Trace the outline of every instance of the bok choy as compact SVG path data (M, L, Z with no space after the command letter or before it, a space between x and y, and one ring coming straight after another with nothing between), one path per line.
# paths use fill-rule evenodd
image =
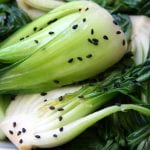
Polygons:
M147 60L146 62L140 65L131 68L127 70L124 74L114 77L109 80L106 79L100 82L93 83L92 85L87 84L78 90L70 94L62 95L52 100L48 97L50 93L44 93L28 95L18 95L15 99L9 106L7 110L6 116L1 123L0 126L3 131L8 138L21 150L25 149L29 150L33 147L54 147L65 143L71 140L77 136L82 132L95 123L100 120L107 116L116 112L121 111L125 112L131 109L138 111L145 115L150 116L150 109L145 107L141 105L129 104L124 104L106 107L96 112L95 111L100 108L104 107L104 104L109 101L120 93L130 96L133 101L138 102L132 94L141 84L149 79L150 75L150 68L149 64L150 60Z
M125 35L111 15L104 9L92 2L84 1L77 1L69 3L57 8L44 16L41 17L17 32L4 42L0 51L0 61L3 63L12 63L13 65L6 69L1 70L0 81L0 93L26 92L38 92L47 91L54 88L66 85L92 77L105 70L120 60L127 51L127 43ZM115 56L110 54L115 52Z

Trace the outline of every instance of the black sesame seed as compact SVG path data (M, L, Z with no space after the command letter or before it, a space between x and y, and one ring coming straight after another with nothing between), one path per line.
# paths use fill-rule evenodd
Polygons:
M125 44L125 40L123 40L122 43L123 47Z
M36 31L37 29L37 27L35 27L34 26L33 31Z
M85 57L87 58L91 58L92 56L92 54L89 54Z
M52 23L56 22L58 19L56 18L52 20L51 20L46 24L50 25Z
M59 111L63 111L65 109L61 108L56 109Z
M76 25L74 25L73 24L72 29L77 29L78 27L77 23Z
M89 38L88 37L88 42L92 43L93 44L92 40Z
M12 136L13 135L13 131L11 130L9 130L9 132Z
M91 29L91 33L93 36L94 32L94 29Z
M60 82L58 80L54 80L54 83L58 84Z
M94 45L98 45L99 44L95 42L91 43Z
M69 63L73 62L73 58L71 58L68 60L68 64Z
M98 43L100 41L98 39L94 38L92 40L93 42Z
M25 133L26 131L26 129L24 128L22 128L22 132Z
M118 24L114 19L113 22L115 25L119 25Z
M39 135L35 135L35 138L40 139L42 137Z
M44 102L47 102L47 99L45 99Z
M25 37L28 38L30 36L28 35Z
M55 33L52 31L49 32L50 36L51 35Z
M121 34L121 31L117 31L116 34Z
M42 92L41 95L42 96L44 96L48 94L46 92Z
M25 39L24 38L23 36L21 39L20 37L20 41Z
M56 108L54 106L50 106L49 108L50 110L54 110Z
M59 121L62 121L63 117L61 116L59 116Z
M78 96L78 98L85 98L83 97L85 96L82 95Z
M63 99L63 97L61 96L57 98L60 100L58 101L62 101Z
M82 57L77 57L78 60L81 61L83 60Z
M85 11L86 11L90 8L86 8Z
M17 136L21 135L21 131L18 131Z
M15 128L17 124L15 123L17 122L13 122L13 127Z
M21 140L20 138L19 143L22 144L23 142L22 138Z
M34 40L34 41L36 44L40 42L38 40Z
M59 131L62 132L63 131L63 127L59 128Z
M94 38L92 40L89 38L88 37L88 42L89 42L94 45L98 45L99 41L98 39Z
M57 134L53 134L53 137L57 138L58 137Z
M83 22L86 22L86 18L83 18Z
M108 40L108 38L105 34L103 37L103 39Z
M83 10L81 9L80 7L79 11Z

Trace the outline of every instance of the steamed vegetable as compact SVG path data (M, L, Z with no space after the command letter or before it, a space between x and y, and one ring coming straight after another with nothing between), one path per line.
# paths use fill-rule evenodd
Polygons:
M36 33L30 37L22 41L15 44L18 47L24 44L29 46L25 48L21 46L24 49L13 49L9 50L9 46L1 50L2 52L0 58L1 62L16 62L11 68L3 71L0 77L0 92L4 93L21 92L38 92L47 91L54 88L69 84L89 78L105 70L120 60L122 56L126 53L127 48L127 44L126 39L124 34L119 27L112 17L106 10L91 2L81 1L83 2L72 2L62 6L38 20L36 20L20 31L18 31L16 39L22 34L22 37L25 37L36 28ZM49 25L42 30L38 32L39 27L38 24L45 26L45 20L43 23L43 19L50 15L51 19L50 17L46 19ZM10 43L14 40L13 36L9 40ZM57 18L53 18L55 15L57 15ZM115 53L116 55L111 55L111 53ZM17 59L19 61L17 64ZM64 14L67 12L67 15ZM51 22L55 22L51 24Z
M21 27L28 23L30 20L28 16L21 10L14 5L10 4L0 4L0 41L4 40L6 38L11 34Z
M138 111L150 117L150 109L145 107L131 104L126 104L118 106L110 106L96 112L95 111L100 108L109 101L120 93L130 96L133 101L135 100L131 94L134 91L144 82L148 80L150 76L150 68L149 64L150 60L147 60L144 64L133 67L129 69L123 74L119 76L117 74L115 77L103 80L102 82L94 83L92 85L86 85L72 94L62 95L52 101L50 97L50 93L45 93L29 95L21 95L16 97L15 101L12 102L7 110L7 114L5 118L0 125L1 128L6 135L20 150L24 149L29 150L33 147L54 147L65 143L71 140L77 136L82 132L99 120L113 113L120 111L125 111L131 109Z
M99 120L103 119L103 118L116 112L122 111L126 111L132 109L140 112L148 116L150 116L150 111L149 109L131 104L123 104L125 105L117 106L113 106L103 109L78 120L67 124L62 127L62 125L61 124L55 128L52 128L52 130L50 126L48 131L48 129L43 131L43 133L35 129L36 125L32 122L29 120L32 125L34 126L30 127L27 124L27 129L25 122L21 119L23 117L24 119L28 119L24 117L26 116L24 115L20 115L21 118L15 118L17 117L16 116L4 121L1 125L2 128L5 133L8 137L19 149L20 150L31 150L33 146L34 147L40 147L45 148L49 147L49 148L61 145L71 140ZM35 120L36 122L36 116L33 116ZM53 120L54 122L58 122L57 120ZM43 127L45 127L44 124ZM40 126L39 129L40 131Z

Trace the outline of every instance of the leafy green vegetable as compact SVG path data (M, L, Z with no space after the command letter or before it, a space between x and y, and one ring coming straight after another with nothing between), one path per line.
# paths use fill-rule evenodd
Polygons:
M0 41L4 40L6 38L11 34L21 27L28 23L30 20L25 13L14 5L10 4L0 4Z
M143 82L147 81L150 77L150 60L148 59L145 63L127 69L125 73L119 74L121 73L115 70L116 76L112 78L112 74L104 80L92 84L87 84L77 91L73 93L62 96L53 100L49 99L49 93L45 93L29 95L21 95L15 98L17 99L11 103L7 111L7 115L3 122L0 125L2 129L10 140L19 148L25 148L29 150L31 149L33 145L37 147L53 147L64 144L80 134L86 129L105 117L119 111L125 112L131 109L138 111L150 117L150 107L146 105L141 105L142 101L138 101L139 105L129 104L118 104L114 106L104 107L104 104L116 97L121 93L124 95L129 95L133 102L137 103L132 95L133 92L137 90L141 86ZM19 136L14 136L19 130L24 128L27 132L28 130L27 134L22 134L18 137ZM128 123L121 122L128 130ZM109 141L113 143L113 147L118 147L117 143ZM15 130L12 129L12 124L15 124ZM95 111L102 107L104 108L96 112ZM109 147L109 143L107 143L105 147ZM123 142L119 144L123 146Z
M131 148L132 150L136 148L139 150L144 150L142 149L147 150L148 150L150 145L150 127L149 129L150 125L150 121L149 124L146 125L141 128L140 128L129 135L127 139L129 144L130 146L131 144Z
M0 5L2 3L6 3L10 1L11 0L0 0Z
M150 1L148 0L104 0L106 1L102 0L92 0L94 1L110 11L112 13L119 13L117 12L122 13L130 14L143 15L150 16Z
M105 70L120 60L127 51L127 42L124 34L108 12L93 2L80 1L78 2L74 2L68 3L56 9L40 19L36 20L8 39L4 45L10 43L19 37L25 37L29 34L35 31L36 33L32 35L28 38L20 41L13 45L0 50L0 58L1 62L12 63L18 63L4 71L1 71L0 82L0 91L5 93L14 92L38 92L47 91L54 88L74 83L92 77ZM46 27L44 29L39 31L42 26ZM116 55L109 55L113 51ZM28 44L28 48L24 46ZM13 38L16 34L17 36ZM13 46L18 48L13 48Z
M132 34L131 39L130 46L129 46L134 55L133 54L133 58L135 62L135 64L140 64L146 61L150 56L150 37L150 18L145 16L130 16L132 24ZM150 101L150 81L148 81L141 90L141 98L145 103L149 103Z

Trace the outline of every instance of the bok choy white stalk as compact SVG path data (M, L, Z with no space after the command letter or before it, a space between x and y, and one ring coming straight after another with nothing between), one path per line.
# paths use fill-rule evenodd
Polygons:
M54 88L80 81L90 78L105 70L120 60L127 51L127 44L125 35L111 15L104 9L92 2L86 1L74 1L66 4L55 9L49 13L34 21L13 35L2 44L2 48L0 50L0 61L4 63L11 63L14 65L1 72L0 79L0 93L26 92L38 92L47 91ZM111 55L112 52L116 55Z
M132 24L132 28L131 45L131 50L133 51L134 55L135 62L136 64L140 64L144 62L147 58L150 50L150 18L145 16L130 16L130 17Z

